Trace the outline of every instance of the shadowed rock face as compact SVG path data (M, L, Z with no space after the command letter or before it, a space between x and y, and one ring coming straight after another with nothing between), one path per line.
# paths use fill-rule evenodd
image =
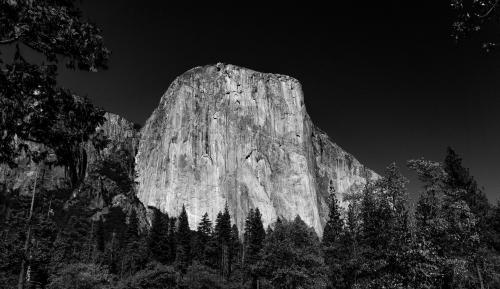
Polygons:
M96 133L104 137L107 141L99 152L90 141L81 145L80 155L78 159L82 161L81 165L83 169L82 173L83 181L74 189L69 182L66 168L61 166L36 164L23 154L16 161L18 167L10 168L6 165L0 164L0 194L4 193L8 195L14 191L18 191L21 195L31 195L36 182L37 191L65 190L69 192L67 203L77 200L81 201L89 207L94 213L93 218L97 219L106 214L111 206L120 206L127 214L135 210L142 228L147 228L146 210L137 199L133 179L135 173L134 166L134 160L138 145L139 134L134 124L117 115L110 113L105 114L106 121L96 129ZM5 209L0 203L0 219ZM34 148L43 146L33 143L28 143ZM49 159L54 159L56 155L50 155Z
M213 221L227 202L234 223L242 230L247 213L252 208L260 208L265 226L274 223L278 217L291 219L298 215L321 235L327 212L326 200L329 187L334 187L341 201L346 194L358 191L367 180L379 177L330 140L328 136L313 125L305 109L302 89L299 81L287 76L262 73L231 65L219 64L191 69L174 81L163 96L158 107L147 121L141 132L136 162L138 197L144 204L158 207L176 216L185 204L191 226L195 228L205 211Z
M65 168L61 166L41 166L31 161L22 153L16 161L18 167L13 169L4 164L0 164L0 184L4 184L8 190L18 190L23 194L31 194L35 178L37 178L38 185L47 190L51 190L65 188L69 186L68 174ZM90 141L82 145L82 158L85 162L81 165L85 168L82 173L86 178L89 171L93 164L102 159L108 157L116 151L123 151L133 159L138 146L138 142L139 138L138 133L133 124L122 117L111 113L105 113L106 121L95 130L110 140L101 152L96 151ZM28 142L33 148L42 147L42 145L30 142ZM55 155L50 154L48 159L56 159ZM133 162L130 175L133 176Z

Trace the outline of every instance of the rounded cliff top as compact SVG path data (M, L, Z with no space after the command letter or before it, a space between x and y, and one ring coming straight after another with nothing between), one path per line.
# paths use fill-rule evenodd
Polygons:
M203 75L221 75L225 74L229 76L243 72L254 75L264 78L277 80L281 82L291 82L300 85L300 83L297 79L290 76L280 74L272 73L267 73L261 72L251 69L244 67L231 64L219 63L215 64L210 64L208 65L195 67L188 70L179 76L177 79L184 79L189 78L196 75L200 76Z

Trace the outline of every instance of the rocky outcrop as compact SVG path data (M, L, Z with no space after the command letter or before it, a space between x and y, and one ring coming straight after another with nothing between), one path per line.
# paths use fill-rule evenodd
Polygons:
M135 171L134 167L135 163L135 155L138 149L139 135L139 131L137 125L116 114L106 113L106 121L96 129L96 136L94 136L94 141L86 144L85 149L88 155L88 162L85 179L75 195L79 198L86 198L90 208L95 211L94 218L96 219L100 218L108 213L110 207L121 207L128 215L132 211L136 211L141 227L146 229L148 222L146 216L146 211L141 202L137 199L136 192L136 187L134 181ZM104 146L100 149L96 149L96 140L100 140Z
M282 75L262 73L231 65L218 64L189 70L174 81L163 96L158 107L147 121L141 132L138 152L136 156L136 167L139 199L146 205L156 206L174 215L178 214L182 205L186 206L190 224L194 228L206 211L213 221L217 214L227 203L234 222L242 231L247 213L252 208L259 208L262 214L265 227L280 217L290 219L298 215L321 235L327 212L326 200L330 188L334 188L341 200L347 194L358 191L368 179L374 179L378 176L338 146L324 133L314 126L306 111L301 85L296 79Z
M75 188L70 184L67 169L61 166L36 164L23 154L16 160L17 168L10 168L6 165L0 165L0 193L8 195L13 194L31 195L36 180L37 191L43 190L45 191L62 190L70 192L67 198L68 204L76 201L85 203L94 213L94 218L100 218L107 213L112 206L118 206L127 212L135 210L143 227L147 224L145 209L137 198L134 180L134 172L135 155L138 147L139 135L138 128L134 124L115 114L105 113L106 121L96 129L96 135L89 141L81 145L80 149L83 171L83 181ZM38 143L28 143L32 148L41 147ZM49 159L54 159L56 155L49 155ZM95 147L100 145L99 150Z
M83 173L86 178L90 169L95 163L119 151L124 153L133 160L138 147L139 135L138 129L134 127L135 125L122 117L111 113L105 113L106 121L96 129L97 136L106 141L101 151L96 149L92 141L82 144L82 150L85 170ZM9 190L18 190L22 193L29 193L33 186L35 178L37 178L37 186L47 190L51 190L69 187L67 169L61 166L46 165L42 167L32 161L22 152L16 160L17 168L10 168L4 164L0 164L0 184L4 184ZM34 150L44 150L41 144L30 142L26 143ZM49 154L48 160L55 160L55 155ZM133 176L133 166L130 175Z

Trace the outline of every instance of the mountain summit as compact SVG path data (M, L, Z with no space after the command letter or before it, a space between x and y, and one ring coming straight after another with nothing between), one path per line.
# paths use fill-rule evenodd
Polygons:
M337 145L323 132L314 125L306 111L301 84L295 79L288 76L258 72L229 64L217 64L192 69L179 76L170 86L141 131L136 163L138 190L137 197L146 205L156 206L172 215L177 215L185 204L190 224L194 228L206 211L213 221L217 214L227 204L233 220L241 230L244 226L245 218L250 208L259 208L265 226L274 223L278 217L291 219L298 215L320 235L327 216L327 206L326 201L330 191L334 190L341 201L345 195L358 192L367 181L379 176L363 165Z

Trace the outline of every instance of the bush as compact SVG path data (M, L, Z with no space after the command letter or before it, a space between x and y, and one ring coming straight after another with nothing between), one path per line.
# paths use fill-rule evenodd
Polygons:
M121 282L117 287L117 289L162 289L177 288L177 282L179 278L179 274L175 271L173 267L160 264L155 262L147 265L145 269L138 272L134 275L128 278Z
M48 287L50 289L110 289L113 282L113 275L109 274L107 268L96 264L75 263L64 267L51 278Z

